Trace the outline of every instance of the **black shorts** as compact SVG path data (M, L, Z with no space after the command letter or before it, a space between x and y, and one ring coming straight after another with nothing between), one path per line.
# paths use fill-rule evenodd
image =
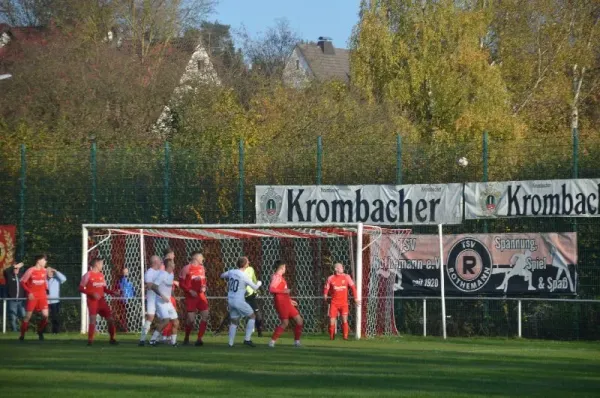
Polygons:
M254 293L250 295L245 297L245 301L249 304L255 313L259 311L259 310L257 302L257 295L258 294Z

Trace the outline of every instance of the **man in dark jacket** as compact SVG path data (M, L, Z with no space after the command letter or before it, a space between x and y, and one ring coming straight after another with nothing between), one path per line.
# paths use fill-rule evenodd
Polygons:
M6 287L8 302L7 301L8 309L8 315L10 324L12 328L13 332L18 332L21 330L17 319L22 320L25 316L25 308L24 306L26 297L26 293L20 283L20 279L23 274L23 262L4 269L4 277L6 281ZM17 300L9 300L11 299L19 299Z

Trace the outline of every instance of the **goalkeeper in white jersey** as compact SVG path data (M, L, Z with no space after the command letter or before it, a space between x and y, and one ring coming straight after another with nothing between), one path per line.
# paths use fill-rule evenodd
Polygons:
M255 284L242 269L247 265L249 261L247 257L240 257L237 262L238 269L228 271L220 275L222 279L228 279L227 289L228 291L228 300L229 314L231 322L229 330L229 347L233 346L238 324L241 317L249 317L248 321L246 325L244 344L251 347L255 347L255 345L251 340L251 336L253 332L255 324L255 316L254 311L250 305L245 300L246 287L249 286L255 290L259 289L263 282L259 281Z
M157 341L161 335L164 328L172 321L171 346L177 346L177 330L179 326L178 315L176 310L171 301L172 290L174 279L174 261L168 258L165 262L165 270L160 272L152 285L151 290L156 293L156 313L160 321L159 325L152 335L150 342L150 346L155 346Z

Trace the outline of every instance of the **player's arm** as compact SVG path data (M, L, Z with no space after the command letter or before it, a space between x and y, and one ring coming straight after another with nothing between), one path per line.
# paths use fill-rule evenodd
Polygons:
M150 289L156 293L164 302L170 302L169 298L161 294L160 289L159 291L159 286L163 281L164 275L159 275L156 279L154 283L152 285Z
M179 286L185 293L189 294L194 297L196 297L198 293L191 289L191 285L190 282L191 282L187 277L189 270L189 264L184 267L180 273L179 280Z
M104 286L103 290L105 294L111 295L112 296L116 296L118 295L116 291L112 289L110 289L106 286Z
M331 276L329 276L325 284L323 292L324 299L327 300L328 298L328 294L330 290L331 284Z
M22 277L20 281L21 286L27 294L29 299L34 299L34 296L31 291L29 285L30 278L33 271L33 268L29 268Z
M220 275L221 280L222 279L227 279L231 276L229 276L229 271L227 271L223 273Z
M290 290L280 287L280 283L282 279L279 275L274 275L271 281L269 288L270 293L275 294L289 294Z
M147 269L144 275L144 283L145 287L147 290L151 289L152 283L152 281L149 281L150 277L150 269Z
M87 290L87 286L89 279L89 272L83 276L78 289L80 293L85 294L85 295L94 299L99 299L98 295L94 293L89 293Z
M200 279L201 293L205 293L207 290L207 280L205 274L205 270L203 269Z
M346 275L346 278L348 285L350 288L352 292L354 299L355 303L358 305L360 304L360 300L359 302L357 294L356 286L351 276L350 275Z
M249 276L244 273L243 275L242 273L243 281L244 281L246 285L250 286L252 289L257 290L262 286L262 282L261 281L257 281L256 284Z

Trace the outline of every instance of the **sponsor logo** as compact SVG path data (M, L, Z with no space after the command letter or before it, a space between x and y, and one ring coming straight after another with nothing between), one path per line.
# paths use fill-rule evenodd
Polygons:
M488 217L496 215L498 203L501 197L501 193L499 189L493 184L489 184L484 191L480 194L479 201L482 210L485 216L489 216Z
M283 199L281 195L277 194L274 188L269 188L266 193L261 196L260 201L260 210L259 217L260 221L264 222L273 223L277 221L282 207L282 203Z
M447 263L447 273L448 277L455 288L463 292L470 293L476 292L483 288L489 281L491 277L493 264L491 254L488 249L483 243L476 239L468 237L462 239L455 243L449 253Z

